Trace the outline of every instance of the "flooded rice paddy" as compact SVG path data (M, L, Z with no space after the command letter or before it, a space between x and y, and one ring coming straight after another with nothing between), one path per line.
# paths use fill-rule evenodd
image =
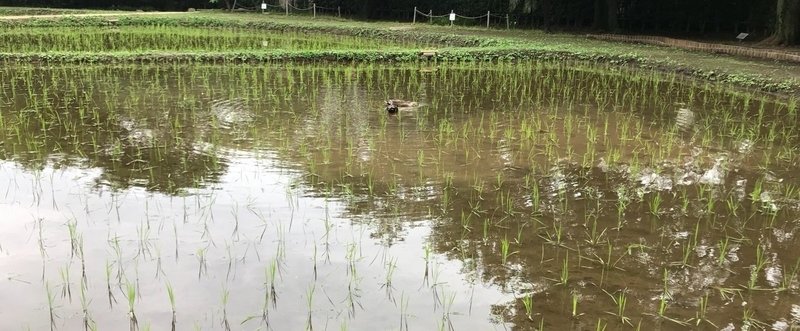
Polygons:
M261 51L282 50L287 51L390 49L401 49L411 47L423 47L427 44L404 40L382 41L377 39L343 35L316 33L263 31L250 29L230 28L200 28L165 26L149 26L145 28L138 26L116 26L111 23L105 27L79 27L75 28L53 27L32 28L28 27L12 27L0 32L0 53L11 53L95 52L99 50L106 52L171 51L192 51L215 52L238 50L239 51Z
M651 73L573 64L517 63L422 66L66 66L50 67L6 66L0 69L0 277L0 330L170 330L606 330L647 328L661 330L787 330L800 324L798 229L800 197L797 103ZM420 104L387 116L383 102L392 97Z

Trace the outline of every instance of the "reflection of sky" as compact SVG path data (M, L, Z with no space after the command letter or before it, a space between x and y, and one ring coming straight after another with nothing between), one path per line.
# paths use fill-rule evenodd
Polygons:
M456 329L494 329L489 319L491 305L509 300L495 289L469 283L476 277L461 274L461 262L433 255L428 286L422 283L425 271L424 250L431 228L417 225L403 232L404 239L387 248L371 236L376 229L368 222L341 219L345 207L335 200L301 197L303 188L294 186L298 181L298 172L278 168L272 159L243 152L226 151L232 160L220 183L211 188L197 190L185 196L169 196L133 188L118 193L92 184L100 176L99 169L57 168L48 167L34 175L11 162L0 164L0 181L6 189L0 207L5 220L0 236L0 269L4 271L0 289L5 298L15 298L13 306L4 301L0 329L16 329L27 326L37 330L48 327L47 296L43 282L37 218L42 218L42 241L46 250L44 278L56 295L59 328L74 329L81 327L79 291L81 262L77 257L70 262L70 238L67 223L74 221L84 241L90 310L101 330L127 324L127 302L117 283L118 264L112 238L118 238L124 269L123 280L138 280L140 295L136 306L138 320L158 328L169 324L170 310L164 283L171 282L176 294L179 324L198 325L213 329L220 325L223 287L230 292L227 310L232 326L257 313L263 303L265 270L281 251L277 310L271 312L272 327L277 330L295 329L306 322L308 288L315 283L313 267L316 255L317 279L312 304L315 327L347 325L351 329L389 329L399 327L402 302L408 301L404 310L410 329L435 329L447 307ZM61 270L69 270L73 301L61 297ZM106 262L111 265L111 288L118 303L109 310L106 289ZM386 293L386 264L395 263L391 293ZM199 250L204 250L208 270L198 280ZM347 303L349 285L356 296L354 316ZM244 325L256 328L257 319Z
M8 182L0 212L13 219L0 234L0 266L18 273L0 285L0 292L25 297L7 316L25 316L16 328L44 316L45 308L35 217L42 217L47 259L46 278L58 295L63 317L76 324L80 305L61 298L59 269L67 267L69 239L66 223L74 219L86 241L89 288L98 322L113 326L125 322L125 307L107 310L104 297L106 260L111 263L115 289L117 268L112 238L119 237L126 279L140 279L143 293L140 320L163 324L169 317L163 283L169 279L177 289L180 321L218 328L223 286L232 293L228 310L234 325L262 306L264 270L279 252L284 252L278 284L279 310L272 313L275 330L304 325L306 291L314 279L313 260L319 261L314 305L315 322L335 329L344 318L350 328L397 327L402 299L409 296L409 329L434 329L444 313L432 297L454 295L454 324L489 328L489 304L510 302L493 288L471 287L465 279L496 283L511 292L540 294L539 308L548 308L563 295L552 287L561 261L545 261L550 256L523 253L534 251L562 224L567 247L585 246L586 224L595 215L606 238L612 238L615 258L637 245L651 246L623 259L624 277L610 277L632 288L631 295L650 298L661 284L664 264L680 261L683 248L694 238L695 216L708 216L702 201L689 204L689 215L682 215L675 194L686 188L692 198L698 182L709 188L719 210L728 202L746 204L755 182L763 179L765 190L755 198L763 211L778 211L796 179L756 165L763 145L722 140L705 149L670 133L674 123L651 126L643 139L622 138L620 133L642 123L662 120L646 112L623 113L587 112L542 107L534 113L497 111L509 107L530 106L523 96L510 93L508 101L492 99L504 89L467 84L455 94L449 88L431 88L430 98L423 85L404 84L414 71L387 74L386 81L397 78L405 91L341 77L295 94L269 86L284 81L238 81L237 71L214 73L215 78L183 90L169 84L154 87L144 78L124 82L135 85L121 92L165 97L137 99L119 121L121 141L135 147L169 140L170 127L163 125L187 111L198 112L185 120L186 136L169 151L174 163L152 157L150 162L175 165L194 155L193 167L167 167L158 178L187 178L177 184L189 194L170 196L137 188L111 192L121 182L145 187L150 174L145 170L126 177L127 165L107 169L47 168L35 176L7 161L0 183ZM742 286L755 248L733 244L719 267L717 241L724 231L703 229L705 237L693 251L691 267L672 272L669 282L676 297L672 312L692 311L708 286ZM527 209L506 219L497 207L500 199L519 198L530 207L528 192L517 192L522 175L541 185L540 218L522 228L528 241L507 265L498 266L498 239L515 235L516 218L529 218ZM385 117L381 103L384 97L405 97L418 88L424 111ZM601 270L588 268L574 269L581 297L606 299L615 286L593 287ZM437 251L452 257L453 261L437 255L440 287L421 286L424 269L422 246L435 242ZM768 265L758 273L761 285L776 287L789 270L780 266L787 262L772 255ZM793 247L794 224L757 240ZM394 302L384 292L386 264L396 259ZM451 81L471 82L477 73L465 70L434 79L435 87ZM625 231L613 231L620 196L632 205L624 215ZM639 153L669 139L676 148L657 158ZM660 219L650 217L647 204L657 194L665 199ZM464 232L457 218L478 209L471 233ZM354 283L358 289L355 317L348 309L347 288ZM505 222L480 240L480 221ZM604 255L605 247L589 247L578 264ZM748 225L743 219L722 213L718 220L736 227ZM198 280L199 254L205 251L209 273ZM367 179L376 184L375 196L363 194ZM605 317L607 300L589 306ZM355 255L356 279L352 280L348 255ZM78 262L70 264L72 283L77 284ZM454 185L445 189L439 178L449 175ZM598 139L604 121L608 124L609 135ZM181 90L185 95L165 96L163 90ZM565 317L564 311L556 311L547 321ZM471 187L480 185L484 190L477 199ZM180 108L171 107L175 100L188 97ZM452 117L440 117L441 109L451 109ZM643 302L628 309L654 308ZM724 195L735 184L733 201ZM277 75L295 72L281 69L268 72ZM22 161L27 153L18 151L12 156ZM438 141L436 127L448 132ZM225 167L210 169L207 164L220 162ZM116 289L116 298L124 306L124 296ZM37 143L41 138L34 133L27 138ZM250 94L268 91L260 100ZM448 192L449 204L439 206ZM505 188L493 190L502 179ZM574 128L570 137L563 128ZM157 269L160 255L163 271Z

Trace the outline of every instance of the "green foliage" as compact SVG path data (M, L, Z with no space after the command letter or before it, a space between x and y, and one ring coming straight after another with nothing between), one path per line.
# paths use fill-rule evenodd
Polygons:
M5 38L19 38L15 33L34 34L29 28L41 29L38 35L50 38L60 35L67 39L92 38L88 32L103 40L117 38L144 38L153 31L168 31L174 40L189 40L188 44L202 45L203 38L216 38L217 46L191 47L181 43L171 46L113 49L91 52L84 48L51 48L47 51L23 53L16 49L4 53L0 45L0 62L120 63L164 63L209 62L257 63L270 62L411 62L424 61L419 55L422 49L437 49L437 56L431 61L448 62L571 61L599 62L656 69L714 81L733 83L740 86L775 92L796 92L800 85L797 81L773 79L767 76L694 68L663 57L643 56L634 50L640 46L618 44L576 39L567 40L562 37L548 35L526 39L498 37L499 33L487 33L482 29L462 29L456 32L448 28L423 26L411 29L395 29L390 25L334 20L299 20L265 19L259 15L226 15L213 14L170 16L129 16L111 20L106 17L66 17L58 19L36 19L0 21L0 28L5 29ZM289 36L307 36L311 43L324 44L324 40L351 40L336 47L316 47L289 49L276 49L272 47L261 47L260 34ZM60 29L71 28L60 34L46 29ZM212 33L202 29L215 29Z

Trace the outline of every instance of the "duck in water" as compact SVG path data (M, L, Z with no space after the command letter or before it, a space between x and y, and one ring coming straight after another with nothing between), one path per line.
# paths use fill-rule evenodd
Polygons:
M386 102L386 110L388 114L394 114L398 113L399 109L397 105L393 104L391 101L391 100Z
M417 107L420 105L416 102L397 99L391 99L386 101L386 109L387 113L392 114L396 114L400 110L409 110Z

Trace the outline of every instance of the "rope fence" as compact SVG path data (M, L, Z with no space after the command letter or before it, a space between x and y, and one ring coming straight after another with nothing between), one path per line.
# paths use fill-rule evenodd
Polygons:
M494 14L489 11L482 15L476 16L471 16L459 14L453 11L447 14L435 15L432 10L427 13L421 11L414 7L413 14L413 23L417 23L418 19L427 17L428 23L432 24L436 23L453 25L456 24L456 20L474 25L483 25L487 28L505 26L506 29L510 29L510 19L508 14ZM263 13L270 12L282 12L287 16L293 13L304 14L309 14L315 18L318 14L322 14L339 17L343 17L341 7L328 7L318 6L311 1L310 6L304 8L293 5L291 1L286 1L285 5L281 5L279 0L271 0L271 2L278 2L278 4L267 3L265 0L259 4L257 2L245 1L253 6L242 5L239 1L234 1L232 10L259 11Z
M318 13L322 13L333 16L341 17L341 7L335 7L337 8L317 6L314 2L309 7L303 8L292 5L289 1L285 6L278 4L279 5L263 2L259 5L253 6L245 6L238 4L235 0L232 9L237 10L253 11L270 12L282 12L287 16L293 13L309 13L314 17L316 17Z
M306 11L313 10L314 9L316 5L314 4L313 3L311 7L304 8L296 7L290 3L286 5L288 6L286 7L296 10L302 11Z
M448 14L438 15L434 15L432 9L427 13L421 11L416 7L413 8L413 23L417 23L419 15L422 18L427 18L429 24L434 24L434 19L447 18L451 27L455 24L456 19L467 20L471 20L481 24L485 23L486 28L491 28L493 20L493 17L496 26L498 21L502 24L504 19L505 27L506 29L510 29L510 20L508 14L503 15L493 14L487 10L486 14L478 16L467 16L458 14L453 11Z

